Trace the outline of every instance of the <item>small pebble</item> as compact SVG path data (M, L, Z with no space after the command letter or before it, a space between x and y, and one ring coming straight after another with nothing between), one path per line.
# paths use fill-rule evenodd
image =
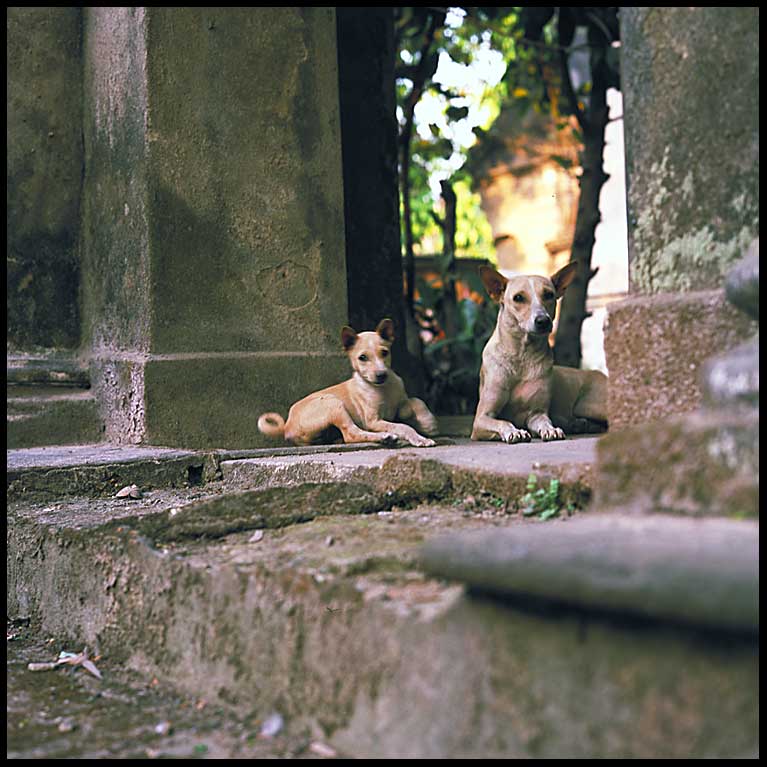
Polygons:
M256 543L262 540L264 536L264 530L256 530L247 542L252 543Z
M335 538L331 535L330 535L326 538L325 542L327 546L332 546L335 542Z
M334 758L337 756L337 752L330 746L324 743L317 741L310 743L309 749L311 752L321 757L328 758Z
M154 727L154 732L158 735L164 736L169 734L172 728L170 722L166 721L162 721Z
M75 730L77 726L73 721L68 719L64 719L59 723L57 728L60 733L67 733L71 732Z
M115 497L120 498L124 498L128 497L132 499L139 499L143 497L141 492L136 484L132 484L122 488L116 493Z
M268 716L264 721L260 730L259 737L264 738L271 738L277 735L282 729L284 725L284 719L279 713L275 713Z
M27 664L28 671L43 671L52 670L56 668L58 664L53 662L31 662Z

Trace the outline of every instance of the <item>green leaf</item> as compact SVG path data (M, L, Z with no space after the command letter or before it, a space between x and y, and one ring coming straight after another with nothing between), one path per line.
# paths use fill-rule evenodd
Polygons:
M566 170L570 169L573 165L573 161L569 158L559 155L553 154L555 155L551 155L551 159L559 165Z
M422 304L428 308L434 309L440 297L440 291L420 277L416 282L416 285Z

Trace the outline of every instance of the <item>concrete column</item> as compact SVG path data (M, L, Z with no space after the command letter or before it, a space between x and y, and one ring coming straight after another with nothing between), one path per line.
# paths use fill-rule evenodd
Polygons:
M253 447L264 443L256 428L257 416L265 410L282 411L309 392L338 381L348 374L348 364L340 349L340 329L348 320L334 8L87 8L85 31L86 167L83 228L85 321L92 354L92 374L107 420L107 436L115 441L191 447Z
M622 71L628 195L630 290L636 293L721 289L727 269L741 257L759 230L759 9L755 7L620 7Z

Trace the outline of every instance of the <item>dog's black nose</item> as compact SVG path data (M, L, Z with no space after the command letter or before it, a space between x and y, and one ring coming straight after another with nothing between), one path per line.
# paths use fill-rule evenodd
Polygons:
M385 382L387 378L387 372L378 372L380 373L376 373L376 381L379 385Z
M552 321L548 315L538 315L534 321L535 330L539 333L550 332L552 328Z

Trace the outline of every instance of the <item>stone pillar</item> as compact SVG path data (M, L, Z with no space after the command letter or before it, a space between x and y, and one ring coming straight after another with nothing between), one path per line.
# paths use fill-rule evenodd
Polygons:
M739 259L759 232L759 9L755 7L621 7L621 78L623 94L628 196L630 291L634 293L719 289L729 267Z
M610 379L608 412L611 429L656 420L696 410L702 404L701 369L708 356L729 350L756 332L756 323L727 302L723 288L728 269L741 257L759 231L758 108L758 8L704 7L621 7L621 85L623 93L627 175L630 299L609 306L605 335L605 351Z
M608 411L611 433L599 441L595 501L600 507L646 512L670 512L694 515L753 516L758 515L758 321L758 240L759 215L758 156L758 8L690 7L620 8L629 227L630 299L609 307L605 346L610 377ZM728 272L751 245L753 252L726 283Z
M80 343L78 226L83 159L82 128L81 8L8 7L7 12L7 337L9 350L33 352L39 348L74 351Z
M348 320L334 8L194 8L115 7L86 9L85 70L84 310L88 344L92 351L92 376L107 422L107 437L113 441L190 447L250 447L265 444L255 425L259 414L267 409L286 413L293 401L348 374L348 364L340 349L340 329Z

